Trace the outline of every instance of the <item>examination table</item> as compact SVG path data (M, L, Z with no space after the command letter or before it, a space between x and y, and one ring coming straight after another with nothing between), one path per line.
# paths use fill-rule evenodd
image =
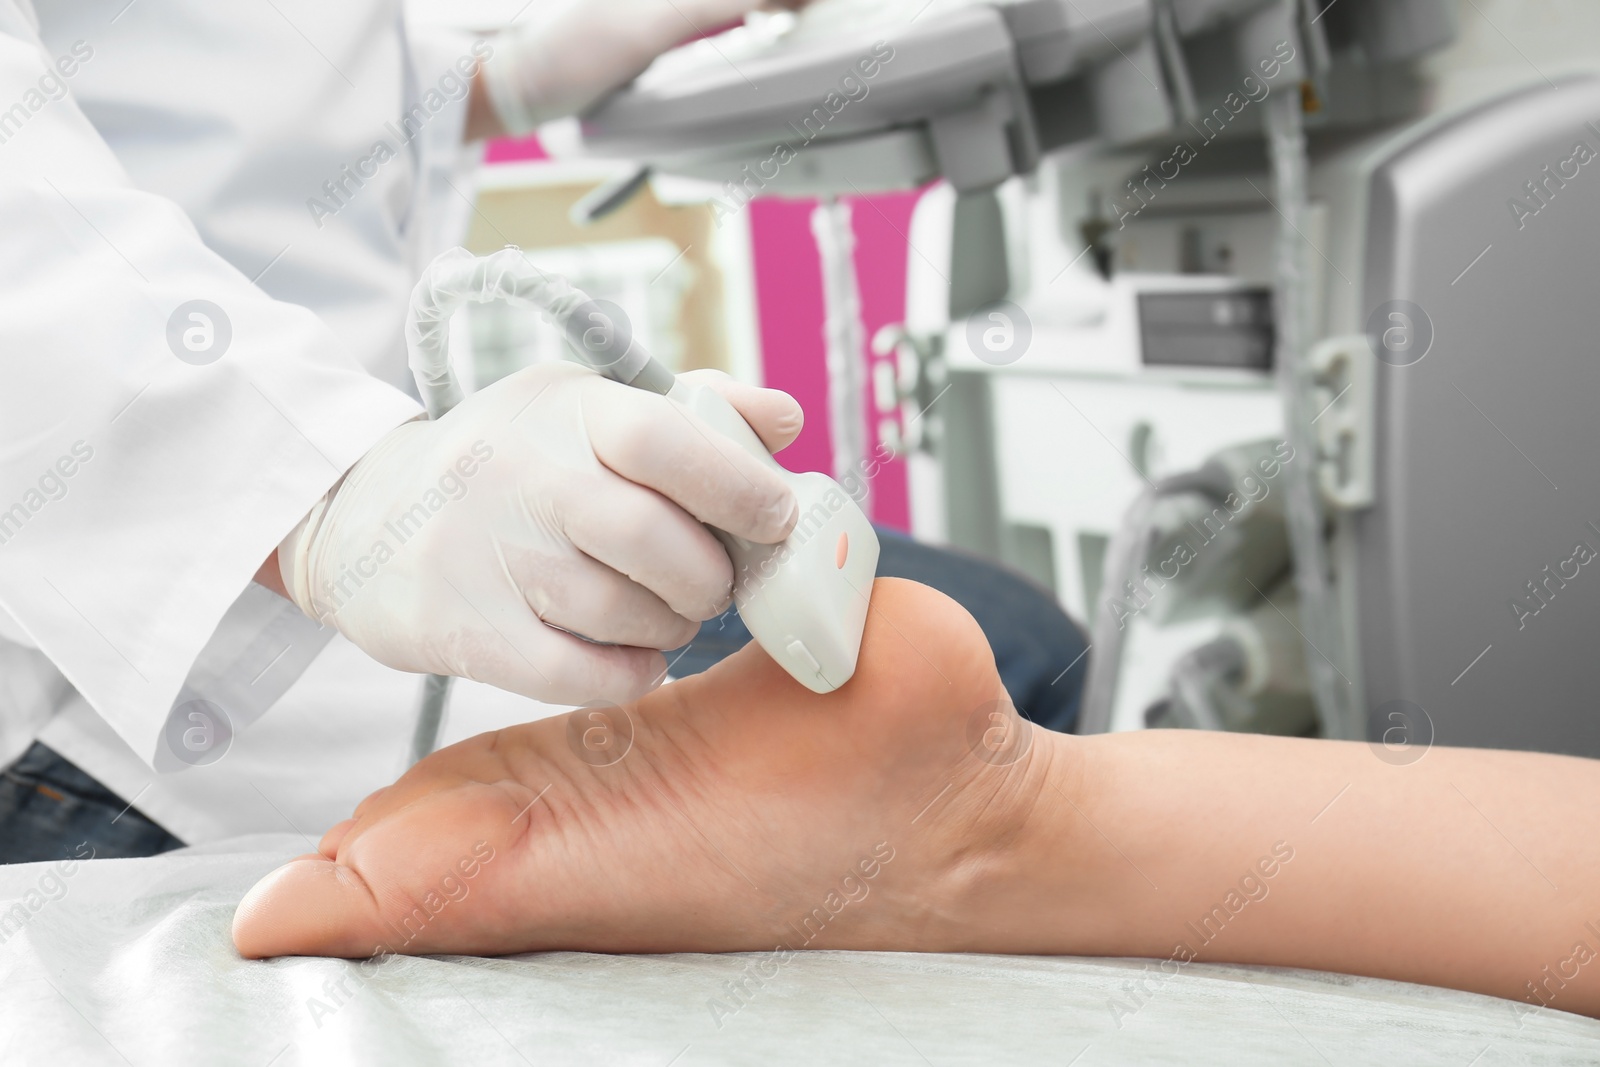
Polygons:
M272 834L145 859L78 863L67 877L51 878L53 863L0 867L0 916L22 901L25 913L0 929L0 1063L232 1064L257 1067L309 1064L622 1064L659 1067L711 1064L1189 1064L1397 1064L1454 1067L1600 1063L1600 1023L1551 1010L1520 1015L1510 1002L1471 994L1311 972L1194 964L1169 978L1135 960L825 952L802 953L764 981L748 980L742 1002L726 987L764 957L750 955L623 957L564 952L497 959L455 957L395 958L378 965L302 957L255 963L238 958L228 933L235 904L258 877L309 846L297 836Z

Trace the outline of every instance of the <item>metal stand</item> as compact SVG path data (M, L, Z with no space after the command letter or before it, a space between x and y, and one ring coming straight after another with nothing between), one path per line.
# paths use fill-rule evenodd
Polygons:
M447 676L429 675L424 678L423 692L418 711L408 758L408 766L416 764L435 750L441 730L453 679Z
M821 260L825 308L826 363L834 479L847 487L861 485L860 506L870 515L870 490L866 478L868 459L866 421L867 362L865 328L862 320L858 280L854 259L855 242L849 205L831 197L819 203L810 219Z
M1301 96L1292 85L1277 92L1266 102L1268 145L1276 206L1282 219L1276 244L1275 291L1277 334L1276 368L1285 410L1285 430L1296 459L1286 467L1286 513L1300 605L1300 628L1307 646L1305 657L1310 686L1327 737L1358 740L1365 733L1356 713L1357 699L1345 668L1347 660L1331 576L1324 508L1320 493L1320 452L1313 420L1314 378L1309 356L1312 339L1310 273L1312 248L1306 235L1309 207L1307 179L1308 165Z

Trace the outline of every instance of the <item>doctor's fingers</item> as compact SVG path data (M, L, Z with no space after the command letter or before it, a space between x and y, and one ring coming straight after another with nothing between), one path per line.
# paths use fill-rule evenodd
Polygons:
M661 494L604 470L600 477L566 483L554 491L562 532L579 552L646 589L684 620L701 621L715 617L728 607L734 574L726 550L702 523ZM528 574L523 585L540 580L538 574ZM602 635L579 630L597 639ZM675 644L655 646L671 649Z
M666 660L659 650L628 646L595 644L544 624L525 603L489 609L450 642L454 646L447 672L548 703L577 706L594 701L628 702L645 694L665 680Z
M583 407L592 450L604 465L628 480L659 492L701 521L757 543L776 543L788 535L798 514L797 499L779 474L680 404L644 390L621 387L590 392Z
M797 400L781 390L755 387L738 381L722 371L703 369L683 373L677 377L686 383L707 386L722 395L752 427L770 452L776 453L789 446L797 438L804 426L804 412Z
M686 617L673 609L661 597L605 563L576 551L553 563L546 554L529 554L519 559L514 550L505 551L509 574L537 616L547 624L597 642L662 650L681 647L698 633L699 619Z

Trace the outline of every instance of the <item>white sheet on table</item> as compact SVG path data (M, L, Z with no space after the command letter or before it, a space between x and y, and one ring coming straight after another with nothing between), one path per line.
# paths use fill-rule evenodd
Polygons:
M595 1064L690 1067L706 1064L926 1063L1179 1064L1379 1063L1416 1065L1593 1064L1600 1053L1600 1023L1549 1010L1519 1020L1515 1005L1491 998L1380 981L1284 970L1193 965L1171 980L1119 1028L1110 1004L1146 967L1145 961L831 952L801 953L719 1026L710 1006L755 958L744 955L625 957L564 953L497 959L453 957L392 960L367 981L345 977L354 994L340 1004L324 985L361 969L349 962L312 959L245 962L234 953L228 932L235 903L258 877L307 845L297 837L250 838L150 859L83 862L21 931L0 945L0 1062L290 1065L330 1063ZM0 913L41 886L49 865L0 866Z

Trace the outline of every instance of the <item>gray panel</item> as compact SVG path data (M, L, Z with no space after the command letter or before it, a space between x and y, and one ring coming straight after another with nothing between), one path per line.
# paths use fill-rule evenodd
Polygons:
M1221 367L1265 371L1272 370L1275 333L1271 290L1264 289L1214 293L1140 293L1138 300L1142 363L1149 365Z
M1048 527L1021 523L1007 523L1004 532L1004 562L1043 588L1057 594L1056 564L1052 532Z
M947 510L947 536L949 544L997 562L1003 562L1003 530L995 451L990 380L986 373L951 372L943 404L944 435L938 446L938 457L944 475Z
M1600 330L1600 160L1563 166L1579 143L1600 154L1600 81L1581 79L1500 99L1427 134L1377 167L1372 178L1362 312L1368 319L1389 301L1411 301L1421 312L1398 309L1433 334L1421 362L1394 365L1417 356L1420 344L1379 364L1377 504L1354 520L1361 567L1357 589L1368 709L1402 698L1420 704L1434 723L1437 743L1536 749L1600 757L1600 561L1567 564L1538 613L1519 620L1512 604L1520 596L1536 607L1527 586L1571 559L1579 542L1600 551L1600 368L1595 357ZM1514 197L1539 211L1517 218ZM1529 182L1544 182L1545 199L1535 200Z
M1091 87L1086 78L1074 78L1030 91L1029 106L1035 118L1036 132L1041 152L1049 152L1093 137L1097 131Z
M1019 60L1024 76L1032 85L1057 81L1079 70L1083 63L1115 55L1118 50L1137 43L1151 27L1150 0L1019 0L999 8L1017 42Z
M1093 626L1096 606L1100 603L1100 594L1103 583L1105 559L1111 538L1106 535L1081 532L1077 536L1080 574L1083 590L1083 601L1086 606L1086 621Z
M1407 59L1442 47L1454 40L1458 30L1455 7L1444 0L1348 0L1343 4L1325 6L1327 34L1333 47L1358 47L1368 62L1379 63Z
M1186 36L1197 34L1263 6L1272 0L1170 0L1180 32Z
M1175 121L1156 42L1152 38L1129 48L1115 59L1102 63L1088 75L1098 129L1113 144L1124 144L1159 134L1171 128Z
M991 189L986 191L960 194L955 203L952 222L951 259L949 267L950 290L948 316L950 321L958 322L1004 299L1010 291L1011 285L1003 213L997 192Z

